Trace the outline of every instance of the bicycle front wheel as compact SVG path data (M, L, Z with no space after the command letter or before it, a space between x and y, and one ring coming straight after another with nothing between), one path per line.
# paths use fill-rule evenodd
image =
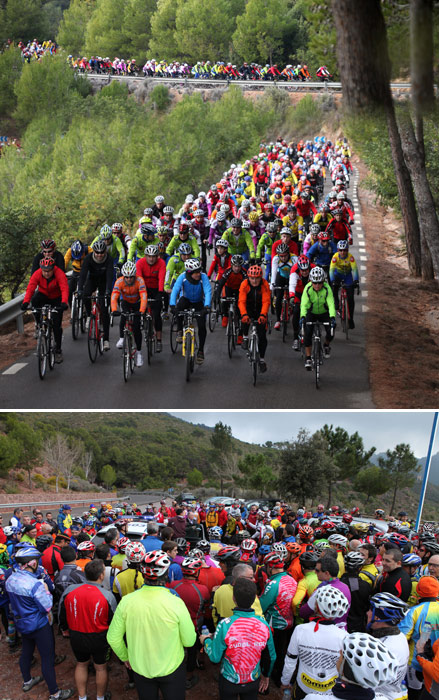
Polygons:
M233 351L235 348L235 323L233 311L230 310L228 317L227 338L228 342L228 354L231 359Z
M99 354L102 355L104 351L103 346L104 341L103 336L103 327L102 322L100 317L97 323L97 328L98 346Z
M86 328L87 314L86 314L84 305L82 299L78 306L78 310L80 321L80 325L81 331L83 334L86 332Z
M256 386L259 354L258 351L257 343L255 339L253 339L251 349L251 357L252 373L253 385Z
M38 337L37 346L37 355L39 376L42 381L45 376L47 368L47 355L46 338L42 330L40 329Z
M79 307L78 300L76 295L74 295L72 301L71 315L72 329L72 336L73 340L77 339L79 335L80 324L79 311Z
M177 318L178 317L174 316L172 318L170 330L170 344L172 353L175 354L177 349L178 344L177 343Z
M185 336L185 348L186 370L186 382L190 381L190 376L193 370L193 357L191 356L192 350L192 336L188 331Z
M319 339L315 339L313 347L313 363L314 367L315 379L316 388L319 389L320 385L320 374L321 354L322 354L320 337Z
M98 347L98 339L96 335L97 326L96 321L96 317L93 315L91 315L88 336L88 351L90 360L93 364L97 359Z
M127 382L129 377L131 373L131 346L130 337L128 333L124 333L123 344L123 371L124 381Z
M343 294L341 308L341 320L342 330L346 336L346 340L348 340L349 335L348 312L347 303L347 299L346 294Z
M288 331L289 311L288 307L288 303L284 301L283 303L282 312L282 338L283 342L286 342L286 339Z
M209 329L212 333L214 331L217 321L217 316L218 312L217 309L211 309L209 312L208 319Z
M50 328L47 344L47 352L50 370L53 370L55 363L55 342L54 337L53 328Z

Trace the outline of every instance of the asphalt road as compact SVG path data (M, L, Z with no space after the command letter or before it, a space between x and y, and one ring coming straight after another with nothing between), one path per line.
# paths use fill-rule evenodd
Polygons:
M375 408L371 397L365 348L364 315L367 311L366 253L356 190L358 173L356 171L349 192L355 207L354 244L351 249L360 268L361 296L356 298L355 329L346 341L338 324L330 359L322 366L321 389L315 389L313 373L305 370L299 353L292 351L292 327L286 343L282 343L282 334L273 330L268 339L266 358L268 370L264 375L258 375L257 385L253 386L250 365L244 351L237 349L231 359L228 355L226 333L219 324L206 338L204 365L196 367L189 384L185 379L185 362L180 353L172 354L169 343L169 321L164 324L163 353L154 355L151 365L136 369L127 383L123 380L122 353L114 347L118 337L117 327L112 328L110 335L111 350L98 358L92 365L88 356L86 336L73 342L69 328L65 329L63 345L64 363L48 373L43 381L39 380L36 356L32 353L20 359L15 358L14 363L0 374L0 408L5 409L101 409L164 409L360 409Z

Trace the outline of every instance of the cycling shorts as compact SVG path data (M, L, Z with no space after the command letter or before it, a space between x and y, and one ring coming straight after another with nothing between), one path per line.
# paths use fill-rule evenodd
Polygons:
M72 650L77 661L81 663L87 662L92 658L94 664L101 665L106 663L110 656L110 648L106 638L106 632L100 633L84 633L76 631L70 631L70 639Z

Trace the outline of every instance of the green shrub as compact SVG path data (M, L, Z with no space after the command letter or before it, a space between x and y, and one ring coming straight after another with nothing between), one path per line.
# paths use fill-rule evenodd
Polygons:
M5 487L5 493L8 494L15 494L19 493L19 490L17 486L13 484L7 484Z
M24 482L25 478L22 472L17 472L15 476L15 480L19 482Z
M149 96L147 104L153 109L159 111L165 111L170 105L172 100L170 94L169 90L166 86L162 85L158 85L154 87Z
M42 487L45 485L46 481L45 477L41 474L38 473L34 474L32 478L36 486L41 487Z

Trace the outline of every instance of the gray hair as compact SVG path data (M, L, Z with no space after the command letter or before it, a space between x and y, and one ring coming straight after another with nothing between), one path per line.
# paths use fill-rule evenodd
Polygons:
M150 534L154 534L158 533L159 527L158 523L154 521L150 521L147 525L147 533Z
M249 570L253 573L253 571L252 567L248 565L243 563L236 564L232 571L232 585L235 583L238 578L242 577L246 574L247 574Z

